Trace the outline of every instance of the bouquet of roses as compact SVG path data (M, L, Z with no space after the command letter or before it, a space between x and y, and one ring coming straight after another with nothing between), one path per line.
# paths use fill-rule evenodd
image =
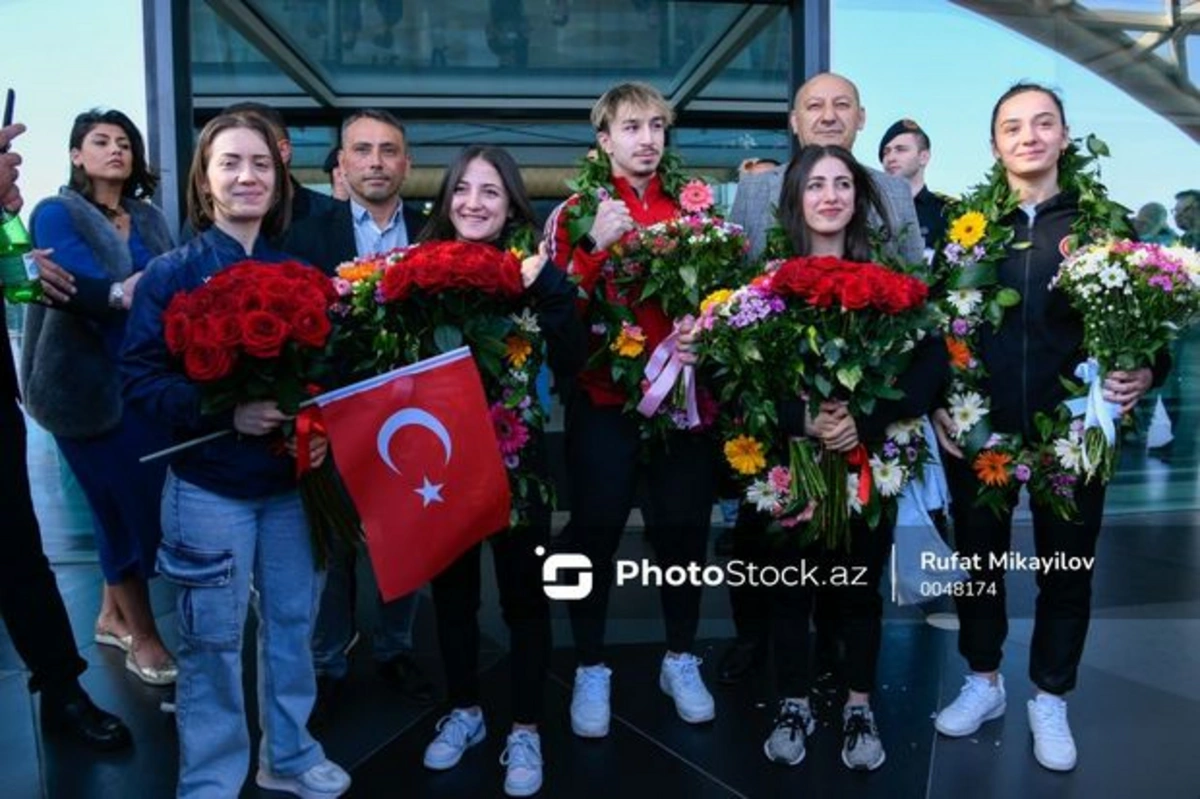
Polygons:
M1064 291L1084 321L1084 348L1090 358L1075 371L1086 390L1086 396L1066 403L1073 417L1084 417L1082 455L1069 464L1089 481L1097 476L1107 482L1115 467L1117 443L1113 418L1119 416L1119 409L1103 400L1103 376L1114 370L1130 371L1150 366L1200 311L1200 256L1192 249L1108 239L1076 250L1065 260L1050 285ZM1064 421L1061 414L1054 438L1063 438Z
M734 470L750 481L746 499L791 523L813 518L806 533L832 549L847 542L849 511L861 512L872 526L880 520L881 500L895 496L924 461L920 446L915 445L910 423L894 426L888 432L890 441L873 456L862 445L848 455L823 450L818 454L806 440L790 441L786 460L774 450L780 440L777 401L803 394L812 412L825 400L845 402L852 417L870 414L878 400L900 398L894 382L907 366L908 354L933 321L925 303L927 288L922 281L875 264L861 264L828 257L808 257L772 264L766 274L706 307L701 319L703 356L715 364L724 402L736 409L731 419L736 433L725 442L725 455Z
M435 240L361 259L339 266L332 284L339 299L333 313L342 319L332 345L333 352L351 366L357 376L368 376L469 345L480 369L499 448L508 471L513 500L513 526L525 523L534 497L552 505L551 487L539 474L531 457L535 440L545 428L546 414L537 397L535 382L545 356L545 344L536 316L524 298L520 254L483 244Z
M214 413L257 400L274 400L283 412L297 417L294 427L299 487L309 518L318 564L323 564L333 535L352 540L360 534L357 515L343 490L328 458L317 470L310 467L308 437L322 430L315 410L304 410L305 400L319 392L331 373L324 351L332 330L328 311L336 295L327 278L318 270L292 261L278 264L245 261L223 269L196 290L175 294L163 314L164 336L168 351L181 361L184 373L201 387L203 412Z
M692 323L702 298L722 286L735 285L748 277L746 259L749 244L740 226L730 224L713 213L713 189L701 180L690 180L679 189L678 200L684 215L628 232L611 250L613 256L603 269L604 281L589 305L589 320L593 334L600 336L603 342L589 366L607 366L615 383L631 398L628 406L650 419L651 429L660 434L675 429L703 428L712 423L712 400L697 383L693 369L678 362L677 347L681 323ZM675 324L675 330L651 352L647 350L645 335L627 305L655 301Z

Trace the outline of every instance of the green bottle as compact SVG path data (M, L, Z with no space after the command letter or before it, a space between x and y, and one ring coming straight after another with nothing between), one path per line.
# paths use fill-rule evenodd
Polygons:
M29 234L19 216L6 210L0 210L0 281L3 285L4 296L7 301L15 303L28 303L40 301L42 295L41 283L37 275L36 266L30 254L32 248Z

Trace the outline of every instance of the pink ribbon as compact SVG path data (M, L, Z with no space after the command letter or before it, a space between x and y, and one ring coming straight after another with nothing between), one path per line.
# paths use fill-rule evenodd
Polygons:
M658 410L678 381L682 378L685 402L687 429L699 428L701 421L697 405L694 366L682 362L678 344L680 336L680 326L683 321L692 322L690 315L683 320L676 321L673 332L658 345L652 354L644 370L645 377L651 384L636 409L646 417L652 417Z

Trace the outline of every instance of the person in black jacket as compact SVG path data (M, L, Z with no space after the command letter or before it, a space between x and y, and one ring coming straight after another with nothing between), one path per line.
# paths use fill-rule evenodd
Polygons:
M349 202L335 202L327 209L292 226L282 248L333 275L338 264L411 244L425 222L418 210L404 203L400 194L410 163L403 125L388 111L369 109L352 113L342 124L338 160L350 198ZM309 726L315 729L328 723L335 712L349 668L347 655L356 636L355 604L358 549L338 540L331 556L312 648L318 679L318 697ZM385 604L376 588L377 622L371 638L377 673L406 699L419 703L433 702L434 688L413 657L413 633L419 597L415 592Z
M987 373L991 424L995 432L1035 437L1034 418L1040 412L1052 412L1067 395L1059 377L1069 376L1082 359L1083 324L1065 294L1048 286L1065 256L1067 238L1079 213L1079 198L1061 190L1058 161L1071 143L1061 100L1052 91L1034 84L1016 84L1000 98L993 109L991 130L993 153L1006 169L1007 182L1022 204L1005 221L1015 232L1007 257L998 266L1000 284L1020 291L1021 304L1007 312L999 329L984 328L978 347ZM1008 630L1003 567L991 568L991 556L1011 549L1011 511L999 519L991 509L975 505L979 482L953 440L954 424L945 408L933 414L951 491L956 546L963 557L979 555L984 568L971 570L971 595L955 597L960 620L959 649L971 671L958 698L939 713L934 726L952 738L973 734L983 722L1001 717L1006 707L1004 680L998 671ZM1036 760L1048 770L1071 770L1076 762L1076 749L1067 720L1065 694L1074 688L1090 617L1091 569L1040 571L1029 671L1037 696L1027 704ZM1037 556L1093 557L1101 525L1105 485L1095 482L1077 487L1078 522L1064 522L1038 502L1031 502ZM1130 372L1110 372L1104 382L1105 398L1129 413L1153 382L1152 370L1144 368Z
M532 796L542 784L542 758L538 726L543 714L543 693L551 646L549 610L541 579L541 554L549 548L551 508L535 501L528 526L511 528L490 538L503 615L511 633L513 726L501 761L507 766L505 792L514 796ZM424 764L435 771L456 766L465 749L484 739L486 726L480 704L478 666L481 545L473 546L432 582L438 635L452 711L438 723L438 735L425 749ZM422 233L421 241L455 240L485 243L507 249L518 232L536 230L536 220L517 165L505 149L489 146L468 146L449 167L443 179L430 222ZM547 346L547 361L559 384L573 378L586 359L586 335L574 307L576 289L563 270L547 267L545 245L537 255L523 261L522 278ZM545 472L544 442L536 442L536 456Z
M814 676L809 657L809 623L819 591L845 646L844 674L849 692L842 713L842 761L850 769L870 771L883 765L885 754L870 706L881 640L882 598L878 588L891 543L894 520L884 519L872 530L859 515L851 518L850 551L826 551L819 545L775 552L780 565L817 566L816 577L827 581L837 568L856 576L852 584L821 589L808 582L767 588L778 691L781 697L773 729L764 744L764 754L775 762L796 766L805 756L805 740L817 727L808 700ZM845 148L830 146L808 146L795 157L785 174L778 218L797 255L832 256L860 262L872 260L869 226L870 211L880 203L869 174ZM949 372L949 359L943 339L930 335L917 344L909 365L895 385L902 393L900 400L880 401L869 416L853 418L844 403L824 402L814 415L801 398L781 401L779 411L782 432L789 437L808 436L832 451L849 452L862 443L869 447L883 442L888 424L923 415L933 408Z
M5 486L4 555L0 560L0 613L21 659L31 671L29 690L41 693L41 713L43 729L61 731L97 750L113 750L128 747L133 739L121 719L97 707L77 681L88 666L78 652L63 601L43 549L40 530L32 502L26 458L26 427L18 401L20 396L6 328L0 359L0 481ZM18 124L0 129L0 207L15 213L23 203L16 181L20 155L9 151L10 142L26 129Z

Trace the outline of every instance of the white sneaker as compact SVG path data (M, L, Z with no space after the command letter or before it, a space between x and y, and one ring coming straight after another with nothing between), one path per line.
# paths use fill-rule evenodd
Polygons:
M1077 759L1077 751L1068 722L1066 701L1059 697L1039 692L1035 700L1029 700L1027 705L1030 728L1033 736L1035 757L1041 766L1054 771L1070 771L1075 767Z
M713 720L715 716L715 707L713 697L705 686L699 671L701 660L693 655L686 653L675 657L664 656L660 673L659 683L661 690L673 699L678 715L687 723L699 723Z
M987 678L969 673L959 695L952 703L940 711L935 720L935 727L939 733L952 737L962 737L976 732L984 722L996 719L1005 714L1006 700L1003 677L1000 673L994 686Z
M344 770L330 760L324 760L298 775L290 776L277 775L260 766L256 776L256 784L263 789L288 793L306 799L335 799L343 794L350 788L351 778Z
M436 726L438 734L425 750L423 762L426 767L433 770L447 770L458 764L466 749L484 740L486 736L486 728L482 713L471 713L462 709L453 709L450 714L440 719Z
M571 707L571 724L573 732L578 736L588 738L606 737L609 731L610 719L611 671L603 665L580 666L576 669Z
M507 796L522 797L531 796L538 792L542 785L542 760L539 734L529 730L517 730L508 735L506 747L500 758L500 763L506 766L505 792Z

